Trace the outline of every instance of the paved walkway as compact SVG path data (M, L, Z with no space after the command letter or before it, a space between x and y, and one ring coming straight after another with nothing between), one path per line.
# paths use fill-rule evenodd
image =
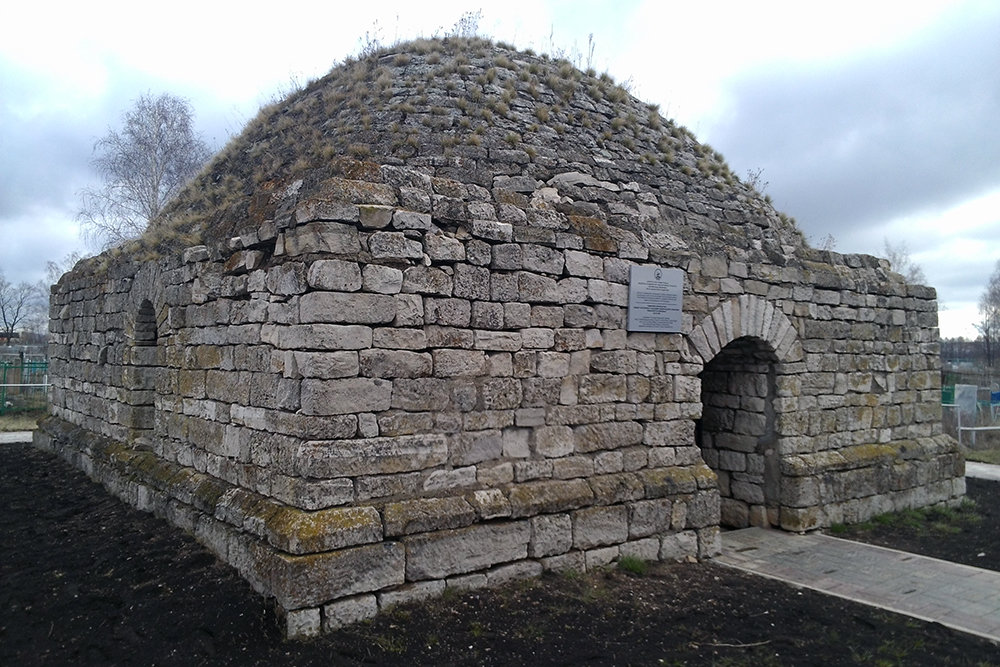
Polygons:
M803 587L933 622L1000 642L1000 573L876 546L859 543L814 533L803 535L756 528L722 533L723 554L715 560L722 564Z
M24 443L28 443L32 442L32 431L21 431L19 432L0 432L0 444Z
M996 465L976 462L966 461L966 476L996 481L1000 481L1000 465Z

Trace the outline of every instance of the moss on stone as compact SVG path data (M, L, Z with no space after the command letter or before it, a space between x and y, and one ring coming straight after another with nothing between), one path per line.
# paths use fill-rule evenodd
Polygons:
M375 542L382 539L382 523L378 512L371 507L334 508L310 512L287 506L283 506L265 519L266 536L270 544L286 552L296 554L316 553L351 546Z

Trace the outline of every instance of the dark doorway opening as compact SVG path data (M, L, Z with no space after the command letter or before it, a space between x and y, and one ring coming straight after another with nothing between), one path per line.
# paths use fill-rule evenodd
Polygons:
M721 526L736 528L779 525L780 472L774 407L776 358L773 347L757 337L742 337L730 342L705 366L700 376L702 381L702 416L696 425L696 439L706 463L718 474L721 499Z

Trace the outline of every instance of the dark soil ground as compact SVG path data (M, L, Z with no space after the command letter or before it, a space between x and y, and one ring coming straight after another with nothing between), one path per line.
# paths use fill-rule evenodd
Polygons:
M706 563L655 564L642 575L615 570L576 576L548 576L494 590L452 595L418 605L402 606L377 618L311 642L283 642L269 604L191 538L154 517L127 507L61 461L25 445L4 445L0 451L0 665L128 664L143 665L346 665L369 664L500 665L530 664L599 665L973 665L1000 664L1000 646L947 629ZM912 513L839 532L845 536L1000 570L1000 486L970 479L969 494L976 506L949 513Z

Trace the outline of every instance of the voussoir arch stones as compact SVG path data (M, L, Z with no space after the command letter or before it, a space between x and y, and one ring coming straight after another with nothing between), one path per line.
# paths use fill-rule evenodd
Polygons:
M779 362L795 362L803 360L803 353L796 329L788 317L771 303L753 295L742 295L721 304L694 326L689 336L690 343L706 363L734 340L745 337L753 337L768 342Z

